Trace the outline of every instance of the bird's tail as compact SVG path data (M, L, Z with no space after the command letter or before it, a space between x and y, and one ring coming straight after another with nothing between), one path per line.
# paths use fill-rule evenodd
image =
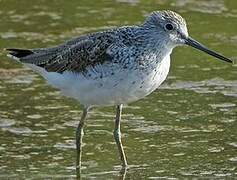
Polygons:
M34 52L28 49L22 49L8 48L10 49L6 49L6 51L10 51L8 52L8 56L16 60L21 61L21 59L25 58L23 59L27 58L26 57L31 55L35 53Z
M22 63L28 67L32 69L46 78L45 75L45 69L43 68L49 59L52 55L52 53L45 53L47 52L43 49L24 49L10 48L6 48L8 49L4 49L9 52L8 53L7 56L13 59Z
M32 64L43 67L52 57L54 57L57 52L58 51L54 49L56 48L46 49L21 49L9 48L5 50L9 51L7 56L23 63L30 64Z

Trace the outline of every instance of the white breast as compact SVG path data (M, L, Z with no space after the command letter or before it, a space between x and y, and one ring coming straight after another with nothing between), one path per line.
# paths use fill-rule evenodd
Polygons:
M30 65L33 69L40 73L50 84L59 89L60 89L63 94L67 96L72 97L78 100L85 106L107 106L111 105L124 104L138 100L146 96L156 89L165 79L167 77L170 65L170 58L168 54L163 60L159 62L155 68L148 72L143 73L138 70L130 70L128 69L122 70L118 66L113 75L111 75L101 78L93 79L83 76L82 74L70 72L65 72L61 74L53 72L48 72L41 68L33 65ZM111 67L103 66L97 68L104 68L99 71L111 71Z
M161 84L166 78L168 74L170 66L170 56L168 55L161 61L157 64L156 68L151 71L150 72L149 74L145 73L146 74L141 74L139 71L139 74L135 74L135 77L133 78L137 78L139 83L138 83L130 87L128 90L132 96L131 100L130 102L138 100L148 95L158 88ZM139 79L143 79L140 82L139 81Z

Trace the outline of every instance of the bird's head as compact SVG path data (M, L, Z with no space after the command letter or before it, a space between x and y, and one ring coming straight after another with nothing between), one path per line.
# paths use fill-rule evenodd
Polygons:
M178 14L172 11L167 10L169 11L156 11L151 13L147 18L143 26L148 30L150 30L151 33L154 38L158 40L158 41L162 39L162 42L167 44L169 47L173 48L180 45L188 45L205 52L208 54L213 56L221 60L232 63L233 62L229 59L221 55L216 52L209 49L205 46L200 43L189 36L185 19L183 18Z

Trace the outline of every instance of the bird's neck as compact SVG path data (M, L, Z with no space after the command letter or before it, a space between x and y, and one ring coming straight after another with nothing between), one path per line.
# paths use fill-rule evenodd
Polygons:
M148 28L145 27L147 26L140 26L137 31L136 34L137 41L141 44L138 44L143 47L147 53L152 53L157 54L161 56L165 56L168 54L170 54L175 46L174 44L169 41L169 39L166 34L162 34L162 32L159 33L158 31L152 30Z
M173 48L174 48L171 43L170 45L166 37L162 36L162 34L157 34L157 32L151 31L148 29L141 28L137 30L136 35L136 45L139 50L139 52L141 52L140 56L136 61L141 69L148 69L153 70L155 69L163 63L167 63L162 61L169 61L169 58L167 58L171 53Z

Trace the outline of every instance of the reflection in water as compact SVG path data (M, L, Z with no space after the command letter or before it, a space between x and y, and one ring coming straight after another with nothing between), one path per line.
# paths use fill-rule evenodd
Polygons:
M82 176L81 171L81 167L76 167L76 171L77 179L80 180L81 178L81 174Z
M107 172L91 173L89 174L93 176L94 175L98 175L111 174L109 173L115 174L117 175L119 180L124 180L126 179L126 175L128 170L128 167L121 167L121 169L117 171L118 170L110 172L109 171ZM80 180L84 178L84 177L88 177L85 175L83 175L83 169L85 168L81 167L81 168L79 167L77 168L76 169L76 176L78 180Z
M119 176L119 180L125 180L127 171L127 168L125 167L123 167L120 172Z
M237 116L237 98L236 65L231 67L219 62L215 62L204 55L194 55L195 51L189 49L185 51L181 48L176 50L172 56L176 58L172 63L172 67L169 78L163 86L149 97L125 107L121 125L124 141L125 150L129 158L128 162L134 165L126 171L119 173L120 169L116 166L111 169L117 162L116 154L117 150L113 140L114 112L113 108L103 108L95 109L90 113L85 129L85 135L83 156L82 179L117 179L121 178L132 179L175 179L212 178L232 179L236 177L236 162L237 134L236 130ZM22 1L12 0L10 4L8 1L1 1L0 12L0 48L13 47L40 47L51 46L77 35L109 28L126 24L133 24L141 21L144 15L158 8L163 9L175 9L181 12L188 20L193 36L203 41L215 49L221 49L224 54L233 54L233 59L236 59L236 31L237 21L236 0L223 0L213 1L205 0L197 1L193 0L161 1L130 1L120 0L116 2L108 0L96 1L83 1L71 0L70 2L59 0L57 4L53 1ZM75 132L82 108L73 100L61 97L57 91L49 87L39 76L6 58L4 52L0 51L0 179L19 178L52 179L59 178L70 179L76 177L75 162ZM131 6L127 6L126 2L131 2Z

